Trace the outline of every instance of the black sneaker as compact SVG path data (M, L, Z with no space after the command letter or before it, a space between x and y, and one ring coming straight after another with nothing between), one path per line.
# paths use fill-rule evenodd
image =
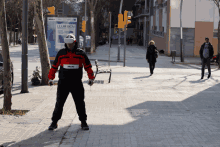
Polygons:
M203 79L203 76L200 78Z
M81 128L84 130L89 130L89 127L86 122L81 122Z
M207 79L208 78L209 79L211 75L208 75Z
M48 129L49 130L53 130L57 128L58 127L57 123L52 122Z

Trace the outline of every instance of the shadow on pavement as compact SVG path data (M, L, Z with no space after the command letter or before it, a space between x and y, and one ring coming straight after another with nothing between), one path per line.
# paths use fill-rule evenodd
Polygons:
M49 130L47 130L49 126L47 127L46 127L44 131L34 136L29 138L15 143L13 142L8 142L3 144L2 143L3 147L21 147L19 146L26 147L43 147L55 144L57 146L59 145L63 138L62 138L65 134L69 126L61 127L53 131ZM76 125L75 126L79 128L79 129L74 130L73 133L75 132L77 133L80 129L80 126ZM31 132L38 131L33 129Z
M145 76L133 78L133 79L137 79L148 78L151 76L149 75L150 76Z
M209 79L205 78L204 79L200 79L196 81L188 81L191 83L195 83L193 84L198 83L202 83L206 81L207 80Z
M22 88L22 84L21 86L20 82L16 82L18 83L14 83L12 87L12 92L19 91L16 93L12 93L12 96L17 95L24 94L26 93L20 93ZM44 86L46 85L41 85L33 86L31 81L29 81L28 84L28 89L35 88L40 86ZM0 95L0 99L3 98L4 98L3 92L1 90ZM54 80L55 82L57 81L55 80ZM28 90L29 92L31 91L29 90Z
M197 145L201 146L220 145L219 135L220 137L220 104L219 93L214 92L220 89L220 84L218 84L186 99L182 101L147 101L133 106L126 109L127 111L134 120L123 125L89 125L91 130L87 131L81 130L79 125L75 124L71 127L70 134L65 136L68 127L59 128L54 131L50 131L46 130L28 139L18 142L10 147L19 147L20 144L23 147L30 147L34 146L41 147L55 144L59 144L63 135L66 137L63 141L73 140L76 142L80 142L82 146L104 146L107 144L117 143L115 145L119 144L119 141L129 145L141 147L152 146L159 146L158 143L163 147L175 145L197 146ZM97 143L91 143L94 138L93 134L100 134L98 137ZM4 143L4 147L10 143ZM69 145L74 146L74 143ZM112 137L116 135L116 138Z
M59 128L53 132L46 129L33 137L17 142L10 147L18 147L22 144L22 147L43 147L48 145L59 144L64 136L63 141L73 140L82 143L82 146L105 146L108 139L111 145L114 141L116 146L120 142L134 146L142 147L151 146L158 146L158 143L164 147L172 145L179 145L194 146L199 145L203 146L220 145L219 135L220 137L220 105L219 92L215 93L220 89L220 83L214 86L189 97L182 101L148 101L126 108L127 111L134 120L123 125L89 125L91 130L87 131L81 130L79 125L75 124L71 127L70 135L65 135L69 126ZM99 134L97 143L91 143L93 134ZM9 145L11 142L2 144L5 146ZM173 98L172 94L170 98ZM112 136L118 136L115 138Z

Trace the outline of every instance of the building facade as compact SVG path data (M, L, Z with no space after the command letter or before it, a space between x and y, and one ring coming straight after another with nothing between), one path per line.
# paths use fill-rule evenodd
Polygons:
M138 11L146 12L146 19L143 17L136 17L139 19L136 23L139 30L138 34L144 37L140 37L144 42L148 42L150 40L154 40L158 49L160 50L164 50L166 55L170 55L172 50L176 50L177 56L181 55L180 54L180 4L181 0L146 0L142 1L138 0L136 4L139 4L140 9ZM183 0L182 9L183 47L184 52L184 56L199 56L199 51L201 46L204 42L207 36L214 48L214 54L217 54L217 44L218 42L217 33L219 17L218 9L214 2L209 0ZM147 9L143 10L145 3L147 4ZM142 29L142 25L146 26ZM147 46L147 43L143 44L143 45ZM147 27L149 23L150 27Z

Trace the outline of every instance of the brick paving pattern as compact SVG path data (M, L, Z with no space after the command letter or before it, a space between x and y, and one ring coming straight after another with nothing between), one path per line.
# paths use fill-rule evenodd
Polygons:
M220 146L220 101L219 97L220 93L220 71L212 67L212 75L210 79L207 79L207 69L204 79L200 81L201 70L190 65L170 64L170 57L163 56L159 56L153 76L149 76L149 68L145 59L145 51L140 49L137 56L144 57L139 59L128 58L128 64L126 67L116 66L116 63L111 63L112 73L112 79L109 85L108 78L109 74L97 74L96 83L90 88L86 82L88 79L85 71L83 78L85 92L85 100L88 119L89 131L84 131L80 129L80 123L71 94L70 93L64 107L62 119L58 123L58 129L54 131L48 131L47 129L51 122L51 118L56 99L56 85L52 89L48 86L30 87L29 89L30 93L13 95L12 102L12 109L18 109L31 110L24 116L0 116L0 144L13 147L77 147L202 147L216 147ZM0 106L3 106L3 94L0 97ZM134 54L128 46L128 56ZM107 47L103 46L103 50L107 51ZM13 91L13 94L19 93L20 91ZM114 49L118 46L113 46ZM95 72L95 65L93 69Z

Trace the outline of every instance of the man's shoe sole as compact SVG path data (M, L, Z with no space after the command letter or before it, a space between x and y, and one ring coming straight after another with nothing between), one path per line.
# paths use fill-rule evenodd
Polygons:
M48 130L53 130L57 129L58 125L56 128L53 128L49 127Z
M81 128L84 130L89 130L89 128Z
M55 130L57 128L48 128L48 130Z

